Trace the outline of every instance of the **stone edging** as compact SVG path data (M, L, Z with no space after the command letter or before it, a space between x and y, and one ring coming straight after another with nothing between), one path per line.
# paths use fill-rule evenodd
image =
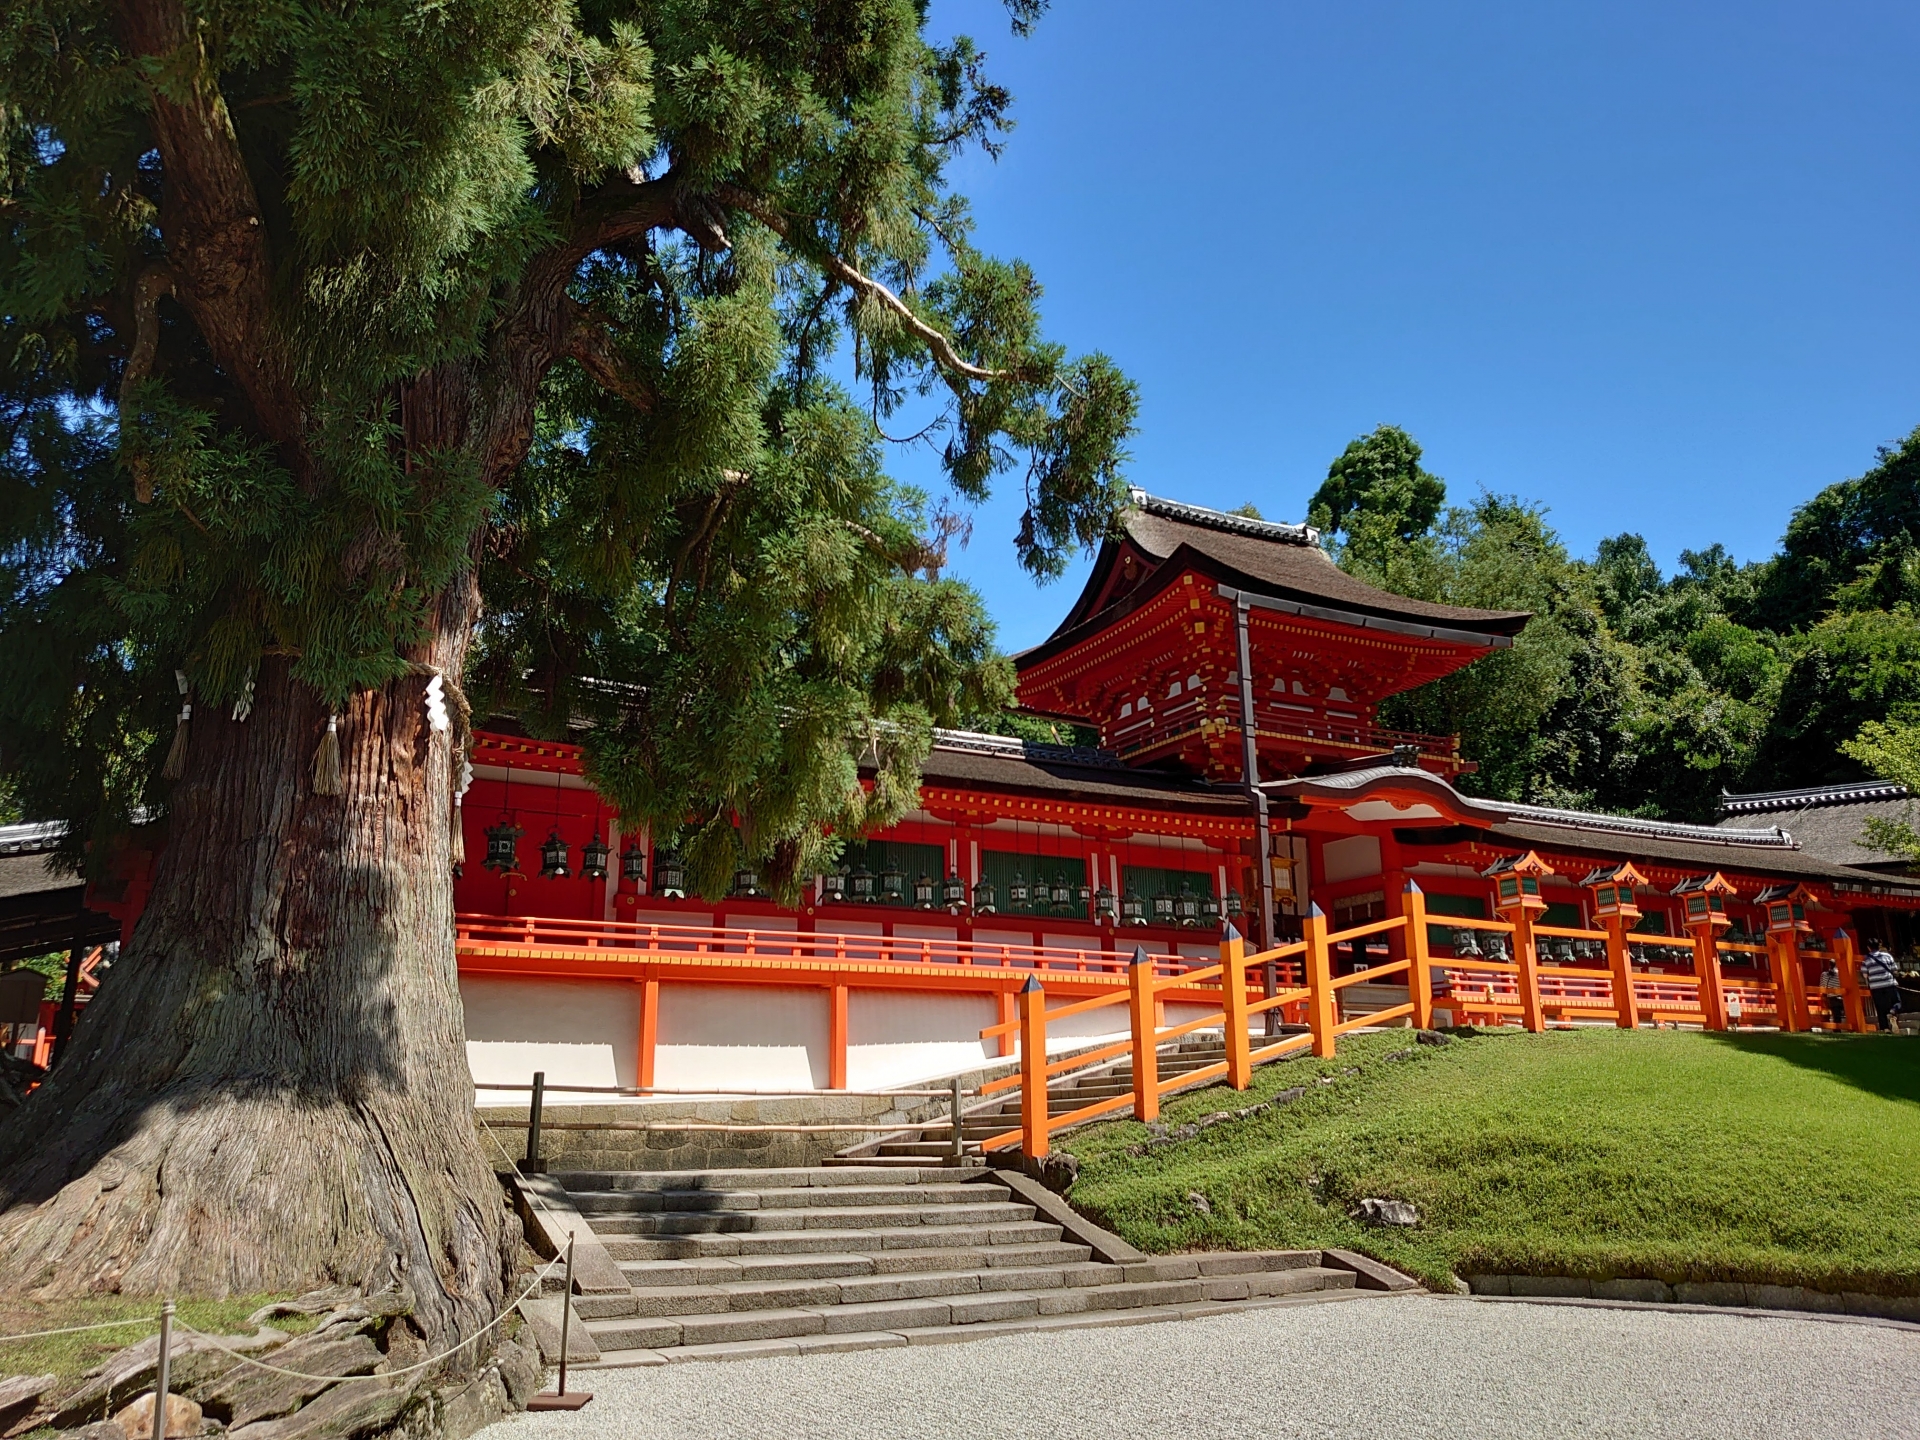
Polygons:
M1656 1279L1632 1278L1595 1281L1578 1277L1523 1275L1468 1275L1465 1280L1472 1296L1499 1298L1577 1300L1583 1299L1708 1309L1784 1312L1920 1323L1920 1296L1892 1296L1858 1292L1830 1293L1805 1287L1721 1282L1682 1282L1672 1285Z

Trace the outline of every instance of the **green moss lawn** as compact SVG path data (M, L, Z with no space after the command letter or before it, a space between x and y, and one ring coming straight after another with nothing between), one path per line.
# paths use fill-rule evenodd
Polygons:
M0 1376L54 1374L68 1387L117 1351L158 1332L160 1300L110 1295L42 1302L11 1298L0 1302ZM243 1322L249 1314L280 1296L263 1294L222 1300L184 1299L178 1302L177 1315L187 1324L210 1334L253 1333ZM6 1341L5 1336L125 1320L123 1327L23 1341ZM317 1324L317 1317L300 1316L277 1319L273 1326L288 1333L303 1333Z
M1532 1035L1511 1031L1465 1036L1444 1047L1414 1046L1410 1031L1347 1038L1336 1061L1303 1060L1261 1067L1250 1093L1211 1087L1169 1102L1161 1120L1171 1127L1305 1084L1300 1100L1140 1154L1149 1131L1130 1119L1064 1135L1058 1144L1082 1162L1073 1204L1145 1250L1342 1246L1369 1253L1439 1286L1472 1272L1790 1283L1831 1290L1920 1295L1920 1039L1867 1036L1734 1035L1593 1029ZM1363 1195L1412 1200L1424 1217L1417 1230L1363 1227L1346 1214ZM1204 1195L1210 1215L1188 1198Z

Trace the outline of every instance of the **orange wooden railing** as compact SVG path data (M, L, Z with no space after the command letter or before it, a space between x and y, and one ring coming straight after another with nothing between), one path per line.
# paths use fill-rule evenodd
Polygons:
M1030 1158L1046 1155L1054 1131L1126 1109L1142 1122L1157 1119L1161 1099L1177 1090L1223 1078L1237 1090L1250 1086L1253 1067L1310 1048L1316 1056L1333 1057L1342 1034L1403 1019L1426 1029L1436 1008L1451 1010L1454 1022L1506 1023L1511 1017L1538 1031L1547 1019L1609 1021L1630 1029L1645 1020L1698 1024L1715 1030L1765 1017L1795 1029L1794 1004L1816 1010L1820 991L1789 979L1788 1016L1779 1017L1778 984L1729 982L1720 976L1720 951L1769 955L1776 975L1798 975L1798 950L1789 964L1772 948L1720 940L1708 929L1688 940L1633 936L1617 926L1595 930L1447 916L1431 917L1440 926L1501 935L1512 959L1430 954L1424 894L1409 881L1400 915L1333 932L1317 904L1303 921L1303 939L1252 956L1232 929L1221 944L1218 964L1170 978L1139 956L1125 990L1048 1009L1041 974L1033 974L1017 995L1017 1017L981 1031L982 1038L1017 1037L1020 1071L982 1087L982 1094L1021 1091L1021 1125L983 1141L989 1151L1019 1146ZM1057 1060L1047 1057L1048 1026L1068 1017L1124 1004L1130 1013L1127 1038ZM1057 1115L1049 1114L1048 1087L1077 1072L1124 1059L1132 1064L1133 1092L1106 1097ZM1195 1031L1218 1028L1224 1033L1224 1060L1162 1081L1158 1074L1158 1047ZM1331 973L1334 947L1399 933L1407 957L1337 977ZM1342 1018L1339 997L1343 989L1406 974L1410 999L1404 1004ZM1540 962L1539 939L1601 941L1609 958L1607 968ZM1695 975L1635 974L1629 944L1685 950L1696 963ZM1196 986L1218 984L1214 1009L1171 1028L1158 1022L1166 992L1178 985L1191 1003ZM1248 1029L1253 1016L1283 1008L1303 1018L1306 1028L1256 1047ZM1269 997L1249 998L1248 971L1272 962L1287 965L1287 987ZM1842 931L1834 954L1843 978L1852 971L1850 944ZM1854 985L1843 980L1852 1027L1865 1024ZM1442 995L1432 993L1435 971L1445 976Z

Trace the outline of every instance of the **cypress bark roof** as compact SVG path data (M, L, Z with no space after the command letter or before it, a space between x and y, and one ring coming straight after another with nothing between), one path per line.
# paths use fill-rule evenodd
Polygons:
M1126 544L1154 565L1173 573L1190 565L1238 588L1280 599L1415 625L1510 637L1522 630L1530 612L1495 611L1435 604L1388 593L1340 570L1320 546L1318 532L1309 526L1257 521L1134 491L1134 503L1124 515L1126 542L1106 541L1084 591L1042 650L1109 607L1094 608L1108 589L1108 580Z
M1914 797L1902 785L1872 781L1792 790L1723 796L1721 827L1748 826L1761 818L1789 829L1807 853L1831 862L1898 874L1911 868L1905 857L1878 849L1865 839L1867 820L1877 818L1899 822L1920 820Z

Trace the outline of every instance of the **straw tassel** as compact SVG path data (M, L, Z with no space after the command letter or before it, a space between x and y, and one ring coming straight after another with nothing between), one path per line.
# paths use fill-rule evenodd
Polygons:
M457 868L464 865L466 857L464 843L463 798L472 781L473 773L470 760L462 757L459 776L453 795L451 810L450 856L452 865Z
M192 714L191 700L186 699L189 689L187 678L183 671L176 671L176 683L183 700L171 746L162 768L162 778L171 781L177 781L184 777L187 755L189 722Z
M335 796L343 793L344 787L338 732L338 716L331 713L313 765L313 792L317 795Z

